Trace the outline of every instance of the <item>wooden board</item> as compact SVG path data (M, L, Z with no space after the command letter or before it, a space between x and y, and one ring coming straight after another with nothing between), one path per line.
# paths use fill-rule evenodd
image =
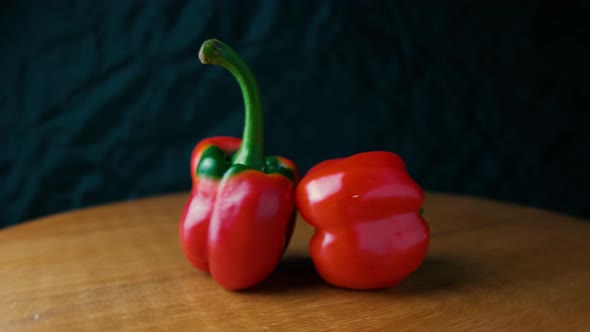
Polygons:
M222 290L206 275L191 268L182 255L177 238L178 220L187 195L179 194L91 208L43 218L0 231L0 331L372 331L590 331L590 223L544 211L477 199L428 192L425 207L425 215L432 228L432 243L428 258L419 270L397 287L384 291L352 291L329 286L318 277L307 254L307 243L313 230L300 220L287 254L274 274L257 288L239 293Z

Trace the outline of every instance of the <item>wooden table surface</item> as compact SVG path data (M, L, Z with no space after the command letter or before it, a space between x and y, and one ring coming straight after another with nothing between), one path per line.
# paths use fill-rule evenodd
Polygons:
M291 246L275 273L261 285L249 291L233 292L222 290L206 275L191 268L181 252L177 238L178 220L187 195L178 194L90 208L43 218L0 231L0 331L339 331L590 331L590 223L553 213L480 199L433 193L427 193L424 215L432 229L432 241L429 255L422 267L398 286L385 291L352 291L329 286L318 277L307 254L307 245L312 229L299 219Z

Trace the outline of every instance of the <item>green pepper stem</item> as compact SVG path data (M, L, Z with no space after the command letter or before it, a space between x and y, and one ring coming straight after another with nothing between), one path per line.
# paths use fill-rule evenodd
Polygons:
M261 98L257 82L251 70L239 54L226 44L216 39L211 39L204 42L201 47L199 54L200 61L204 64L212 64L220 66L230 71L237 81L241 89L243 97L245 109L245 121L242 142L232 161L235 164L243 164L250 167L262 170L265 166L264 151L263 122L263 114Z

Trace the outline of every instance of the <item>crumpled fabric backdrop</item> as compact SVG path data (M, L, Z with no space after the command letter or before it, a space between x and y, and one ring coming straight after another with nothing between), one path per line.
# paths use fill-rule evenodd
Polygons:
M528 205L589 218L590 136L586 131L589 120L588 67L590 34L587 3L520 2L518 6L476 5L471 2L371 1L167 1L3 1L0 7L0 152L0 226L4 227L41 216L92 205L190 189L189 158L193 147L200 139L214 135L242 135L243 107L239 88L229 73L218 67L201 65L196 56L202 41L214 37L225 41L243 55L259 80L264 103L267 152L294 158L303 173L318 161L374 149L387 149L403 156L412 176L427 190L475 195Z

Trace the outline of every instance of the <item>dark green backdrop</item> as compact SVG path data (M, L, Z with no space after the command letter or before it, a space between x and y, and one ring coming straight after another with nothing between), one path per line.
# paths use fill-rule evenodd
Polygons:
M295 160L303 172L321 160L373 149L386 149L399 153L406 161L411 174L425 189L483 196L548 209L589 218L590 152L588 70L590 31L588 2L571 2L566 6L551 2L518 2L520 6L482 5L472 1L151 1L3 1L0 5L0 176L0 227L52 213L95 204L190 189L188 166L191 149L200 139L213 135L241 135L242 102L237 84L225 70L200 64L196 56L201 42L214 36L233 46L249 62L260 83L265 108L267 153L284 155Z

